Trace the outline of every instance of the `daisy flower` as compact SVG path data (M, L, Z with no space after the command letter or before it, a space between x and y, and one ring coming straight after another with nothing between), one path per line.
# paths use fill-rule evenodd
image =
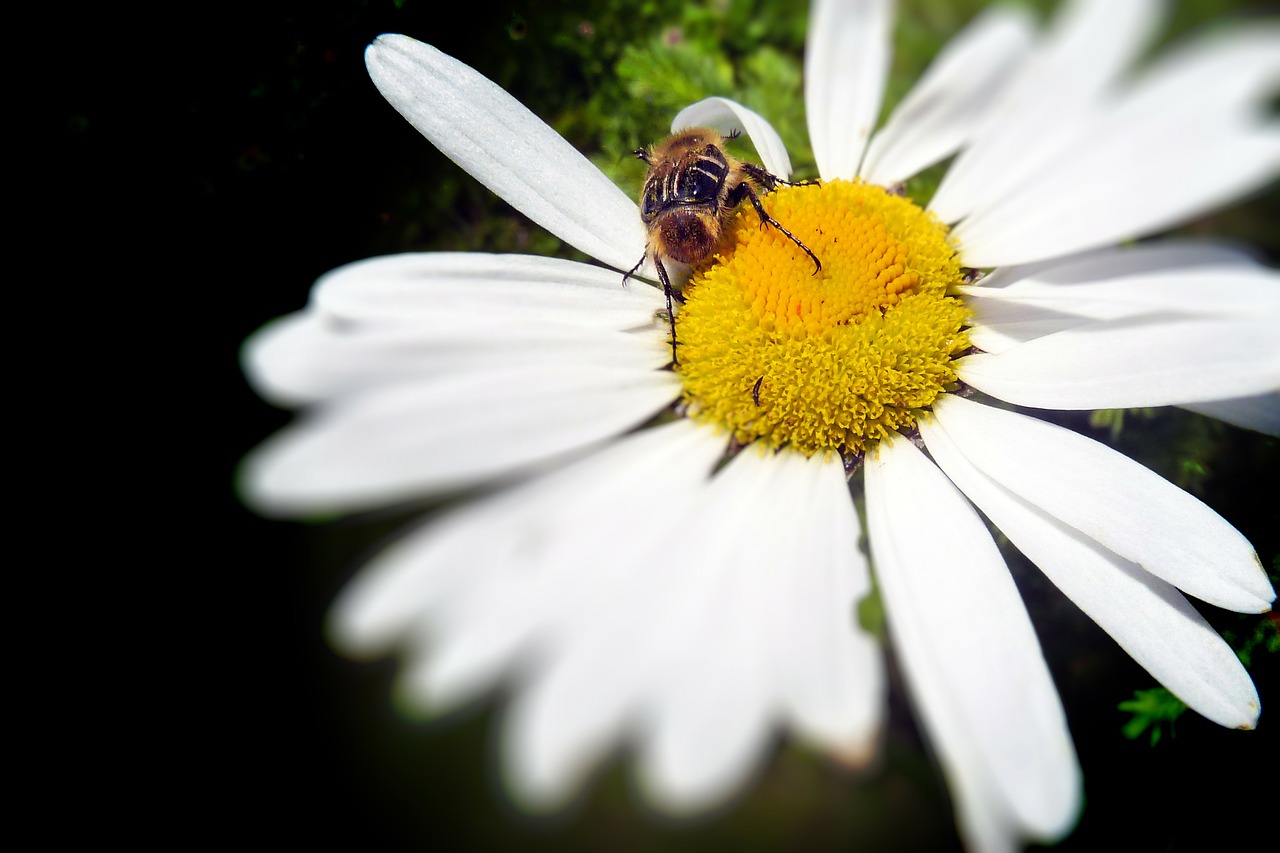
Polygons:
M262 396L305 412L245 461L247 499L268 515L350 512L465 490L480 492L401 538L372 561L333 608L333 642L352 655L403 654L400 688L411 704L442 714L504 683L512 689L503 724L505 774L515 798L531 809L561 806L610 752L628 746L647 800L671 813L698 811L742 788L779 730L855 764L873 755L885 714L885 668L877 641L857 625L855 607L876 588L916 712L951 788L960 835L972 849L1006 849L1025 839L1052 841L1071 831L1081 807L1082 780L1067 722L1033 627L984 517L1148 672L1199 714L1225 727L1253 728L1260 712L1257 691L1235 655L1184 596L1246 614L1267 611L1275 595L1250 543L1209 507L1108 446L1013 407L1053 410L1179 405L1271 434L1280 433L1280 281L1238 248L1184 241L1137 243L1258 188L1280 172L1280 134L1264 113L1280 71L1280 35L1273 26L1226 31L1188 42L1134 71L1161 21L1157 2L1068 2L1043 32L1020 11L994 7L959 34L874 134L889 62L892 4L884 0L815 1L805 56L805 108L821 185L784 187L763 197L768 210L822 260L821 270L744 204L714 257L690 270L675 320L680 362L673 367L662 291L620 278L646 251L637 205L531 112L471 68L408 36L383 35L367 49L367 68L382 94L434 145L523 214L603 265L521 255L407 254L356 262L323 276L304 310L268 325L246 345L245 368ZM789 178L789 156L768 120L740 104L715 97L682 110L671 126L745 132L768 171ZM955 155L927 207L900 194L901 182ZM850 496L865 487L865 524Z

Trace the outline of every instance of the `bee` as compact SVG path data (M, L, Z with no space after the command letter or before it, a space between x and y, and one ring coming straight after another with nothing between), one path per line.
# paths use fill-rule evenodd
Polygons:
M672 330L672 363L677 365L673 302L674 292L662 259L693 265L711 256L718 247L731 216L745 199L760 217L762 227L773 226L805 252L815 265L814 275L821 270L821 262L807 246L765 211L758 195L773 191L778 185L797 186L817 184L813 181L793 183L772 174L762 167L733 157L724 148L725 141L739 135L735 132L726 137L707 127L686 128L645 150L635 150L634 155L649 167L641 195L641 217L647 232L646 252L632 269L623 275L624 284L647 259L652 259L663 287Z

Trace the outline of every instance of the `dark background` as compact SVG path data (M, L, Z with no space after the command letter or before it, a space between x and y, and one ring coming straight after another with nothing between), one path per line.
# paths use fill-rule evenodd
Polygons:
M587 22L621 40L625 24L598 4L474 3L457 7L461 22L425 2L361 2L229 3L185 8L181 18L136 20L117 9L73 8L38 40L52 56L33 72L57 94L52 204L73 239L54 257L55 279L78 283L43 294L51 307L71 304L88 329L66 345L79 356L74 389L57 384L52 395L82 394L71 430L107 421L111 439L77 441L62 460L79 485L78 512L109 520L106 538L90 547L128 564L123 574L85 567L80 600L126 598L121 613L88 651L106 669L103 724L91 733L68 723L74 748L54 771L79 781L66 796L97 804L124 795L103 826L107 833L376 850L505 847L537 849L946 849L956 846L948 795L895 680L881 761L869 775L850 775L807 750L783 742L762 779L725 812L684 824L655 819L633 798L624 763L613 763L570 815L534 822L509 808L492 773L493 704L429 726L403 718L389 701L394 661L363 665L338 658L321 636L325 608L365 558L413 515L402 512L316 525L260 520L241 506L233 485L241 456L290 417L255 398L237 368L239 346L263 322L301 307L316 276L347 261L404 249L547 247L546 239L441 156L385 103L364 72L362 49L379 32L403 32L434 44L501 83L540 115L560 114L590 87L576 54L561 47ZM1061 692L1085 772L1086 804L1081 825L1060 847L1129 846L1174 851L1264 845L1274 800L1280 678L1275 656L1255 651L1253 671L1265 712L1255 733L1227 732L1188 713L1158 746L1124 738L1117 703L1155 683L1015 554L1011 561ZM1277 442L1176 411L1128 420L1115 445L1189 487L1249 537L1269 567L1280 551ZM1252 237L1278 233L1274 190L1201 227ZM1215 626L1243 638L1260 620L1205 609ZM664 4L654 4L634 26L637 39L660 33ZM1107 441L1083 415L1059 420ZM68 704L68 720L84 720L79 702ZM1211 18L1213 4L1188 4ZM147 782L125 782L141 768ZM69 493L61 476L53 497Z

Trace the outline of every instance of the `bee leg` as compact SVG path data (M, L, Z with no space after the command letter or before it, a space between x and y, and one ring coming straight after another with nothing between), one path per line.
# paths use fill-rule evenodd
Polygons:
M821 262L809 248L776 220L766 212L757 195L745 181L737 187L729 196L729 200L736 204L735 196L744 196L751 203L761 220L761 226L771 225L782 233L806 253L815 264L814 276L821 268Z
M653 165L649 153L644 149L637 149L632 152L635 157L643 162L647 165Z
M751 163L743 162L741 166L748 176L766 192L772 192L779 184L792 187L821 185L819 179L794 182L784 179L767 171L763 168Z
M622 283L624 287L626 286L628 279L634 275L643 263L647 256L648 255L642 255L641 259L628 271L623 276Z
M751 180L761 187L763 191L770 192L774 190L777 184L787 182L761 167L749 162L742 162L741 167ZM744 185L739 185L738 190L745 188L750 189Z
M671 332L672 368L678 365L676 332L675 325L675 315L673 303L674 290L671 285L667 272L660 259L655 256L654 261L660 280L663 286Z
M671 328L672 366L676 366L678 362L676 355L677 342L675 336L675 325L673 300L683 304L684 300L671 286L668 275L660 260L655 255L654 262L663 286L667 312ZM629 278L634 275L649 255L646 253L632 268L623 275L623 286L625 287Z

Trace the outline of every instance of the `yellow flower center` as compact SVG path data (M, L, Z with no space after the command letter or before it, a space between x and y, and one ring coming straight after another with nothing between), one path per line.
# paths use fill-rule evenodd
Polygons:
M962 329L969 315L963 303L946 293L963 279L944 225L910 201L867 184L833 181L818 186L782 188L761 198L770 214L816 254L823 268L815 274L815 263L779 230L761 224L755 209L744 203L729 226L720 251L703 266L695 268L676 319L679 365L689 415L720 424L743 443L760 440L775 448L785 445L807 454L839 449L854 454L893 432L911 428L933 401L957 381L952 360L971 345Z

